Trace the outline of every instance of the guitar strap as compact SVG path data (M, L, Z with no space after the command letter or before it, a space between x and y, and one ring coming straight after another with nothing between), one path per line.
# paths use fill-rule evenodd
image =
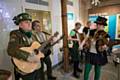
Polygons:
M35 34L36 37L39 42L40 42L40 38L39 38L38 34Z
M30 45L33 41L32 36L31 38L27 38L27 40L29 44Z

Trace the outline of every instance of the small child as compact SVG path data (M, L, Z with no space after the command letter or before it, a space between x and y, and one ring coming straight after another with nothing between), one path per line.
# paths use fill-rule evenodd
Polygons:
M0 69L0 80L12 80L12 75L10 71L6 70L4 70Z

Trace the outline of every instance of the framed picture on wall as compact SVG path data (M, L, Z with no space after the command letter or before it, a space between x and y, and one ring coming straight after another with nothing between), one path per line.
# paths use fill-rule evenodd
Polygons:
M116 38L119 39L120 39L120 14L118 14L117 17L117 21L116 34Z

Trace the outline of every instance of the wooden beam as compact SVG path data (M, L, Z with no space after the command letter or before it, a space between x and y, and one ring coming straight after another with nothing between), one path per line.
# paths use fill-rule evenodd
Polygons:
M89 14L94 14L103 13L107 13L107 15L111 15L118 14L120 13L120 5L116 5L114 6L115 5L111 6L99 7L93 9L89 9Z
M67 26L68 28L67 21L67 0L61 0L61 7L62 21L62 31L65 36L63 40L63 45L64 51L63 56L64 54L64 71L67 72L68 72L68 62L69 64L68 59L68 49L67 45L68 41L67 39L68 37L68 30Z
M96 8L106 6L119 5L120 5L120 0L100 0L100 4L96 6L90 5L92 6L91 9L94 8Z

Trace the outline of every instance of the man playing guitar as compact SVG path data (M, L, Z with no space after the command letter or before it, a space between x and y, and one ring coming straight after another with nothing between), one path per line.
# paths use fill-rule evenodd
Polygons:
M20 60L24 62L25 61L30 63L32 64L27 67L34 65L34 63L38 63L36 62L40 63L40 59L43 58L44 58L44 54L39 51L37 54L35 51L31 52L33 54L28 53L28 52L21 49L23 47L28 47L35 41L37 41L33 35L32 32L31 22L32 20L31 16L27 13L22 13L20 14L19 14L13 18L14 23L18 26L19 26L19 29L11 31L10 34L10 39L8 44L8 48L7 49L8 55L12 57L12 61L15 61L13 62L18 61L19 63L19 59ZM27 74L19 69L18 70L18 66L14 65L15 80L20 80L18 79L22 78L22 80L44 80L44 75L43 68L41 67L42 63L42 61L40 67L40 68L39 68L32 72ZM24 65L21 66L23 66L22 68L24 69ZM43 77L40 77L40 73L41 75Z
M42 29L42 28L39 21L38 20L34 20L32 23L32 27L34 34L36 37L36 38L39 42L39 43L43 44L48 40L47 38L47 36L51 36L49 35L51 34L43 32ZM56 76L55 78L52 74L52 62L49 55L51 54L51 50L49 49L45 52L48 54L44 56L46 56L43 60L43 61L46 65L47 69L47 76L48 80L56 80ZM53 43L53 40L54 36L49 37L51 38L50 40L49 38L50 42L48 45L48 47L51 43L52 41Z

